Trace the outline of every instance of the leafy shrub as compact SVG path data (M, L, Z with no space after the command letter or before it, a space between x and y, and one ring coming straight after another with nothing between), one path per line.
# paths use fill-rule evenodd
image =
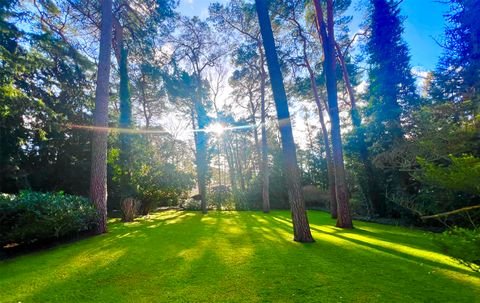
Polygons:
M479 228L471 230L469 229L455 227L435 237L435 241L437 244L444 252L452 257L459 262L468 266L474 270L480 273L480 230Z
M211 203L217 210L228 209L234 209L232 194L230 190L227 186L223 185L219 185L211 188L209 198L211 199Z
M175 206L179 204L180 200L185 199L192 188L195 184L194 180L194 176L190 173L179 170L174 164L164 162L152 147L143 138L135 138L132 142L132 151L135 155L135 161L129 162L129 173L131 177L129 181L132 188L131 192L123 193L124 189L120 181L125 169L120 160L120 149L114 147L109 149L108 160L110 172L111 180L109 184L109 199L108 204L110 208L121 208L121 201L126 196L131 196L140 201L141 205L139 210L139 214L146 215L160 206ZM112 146L119 145L118 138L112 138Z
M30 244L38 241L41 242L62 238L73 235L93 229L96 225L97 214L92 204L86 198L59 193L42 193L36 192L24 191L17 195L0 195L0 248L8 244Z
M435 163L426 161L425 159L418 157L417 160L422 168L421 173L416 175L417 179L423 182L445 189L469 193L475 195L480 195L480 184L478 181L480 178L480 159L471 155L464 155L457 157L449 155L448 163L442 165Z

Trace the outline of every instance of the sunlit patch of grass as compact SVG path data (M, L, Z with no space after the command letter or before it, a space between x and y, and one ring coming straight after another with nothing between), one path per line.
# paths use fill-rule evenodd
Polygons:
M275 211L269 214L257 212L212 212L206 215L200 213L168 211L154 214L131 223L122 223L117 218L109 221L109 233L52 249L0 262L0 302L251 302L480 302L480 276L441 253L431 241L431 234L412 229L357 222L355 230L343 230L334 226L335 222L322 212L309 212L309 218L316 243L304 244L293 242L290 213L286 211Z

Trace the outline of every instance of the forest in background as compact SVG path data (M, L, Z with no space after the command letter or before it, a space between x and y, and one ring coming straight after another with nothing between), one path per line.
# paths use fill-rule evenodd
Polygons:
M349 33L350 16L345 14L352 1L310 1L294 0L272 1L269 6L270 20L289 104L305 131L304 140L294 132L299 173L291 164L292 158L285 159L284 129L291 119L281 119L273 89L277 80L269 74L267 46L254 2L233 0L225 4L212 3L206 20L178 15L175 0L112 1L111 30L107 33L99 0L50 0L16 1L0 0L0 193L17 193L23 190L55 192L91 197L91 175L102 166L92 162L92 148L104 136L108 141L107 162L108 208L120 209L120 202L129 197L141 202L140 213L145 214L159 206L180 205L205 211L209 208L246 210L278 208L289 208L296 176L300 180L307 206L331 210L333 216L349 214L367 218L395 218L407 223L421 223L420 217L478 205L480 193L479 89L480 85L480 26L476 19L480 12L480 4L474 0L450 0L442 46L445 50L435 70L419 81L413 76L408 46L402 38L404 21L398 1L380 0L364 1L365 19L360 32ZM102 112L108 114L108 121L95 120L94 112L101 74L108 101ZM448 224L475 225L477 217L458 215L449 218ZM99 67L102 62L102 36L112 50L103 52L103 59L108 57L110 73Z

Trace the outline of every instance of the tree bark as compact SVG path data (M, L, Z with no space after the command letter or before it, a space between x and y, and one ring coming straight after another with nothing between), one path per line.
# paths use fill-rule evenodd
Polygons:
M312 69L308 63L307 67L309 71L312 88L314 95L314 97L318 110L319 119L322 131L322 136L324 143L326 153L327 167L328 182L329 186L330 199L330 203L331 217L336 219L338 215L337 211L338 207L337 203L336 190L335 175L333 162L331 153L331 149L329 141L328 131L324 119L323 112L318 91L318 88L316 84L314 75Z
M241 191L245 191L245 180L243 172L242 158L240 152L238 144L238 139L236 136L235 141L235 161L237 165L237 168L238 178L240 182L240 187Z
M266 127L266 81L265 60L264 55L261 44L259 39L258 48L260 55L260 66L261 80L260 84L261 104L261 133L262 137L261 141L262 147L261 146L262 154L261 168L262 184L262 190L263 212L266 213L270 212L269 187L269 176L268 153L268 147Z
M338 215L337 212L338 207L337 203L335 178L334 167L331 152L328 133L324 119L323 112L317 85L314 72L310 64L307 53L307 41L300 24L295 20L294 21L297 26L300 38L302 39L303 45L303 58L305 66L309 74L310 81L315 102L317 106L319 118L320 123L322 131L322 136L326 152L327 168L328 184L330 196L330 209L332 218L336 219Z
M195 137L196 149L197 179L198 177L199 192L201 196L201 208L203 213L207 213L207 187L206 189L207 181L208 166L207 159L207 141L208 139L206 131L205 133L207 116L203 105L200 99L195 102L197 117L198 132Z
M311 233L306 211L302 187L300 181L300 175L296 157L296 149L293 136L287 99L277 54L270 20L267 7L265 0L256 0L256 8L258 16L269 73L274 97L281 136L283 157L284 157L284 168L287 181L287 185L292 217L294 236L294 241L303 242L313 242L314 240Z
M110 75L112 28L112 0L103 0L101 4L101 14L102 18L101 25L100 44L96 91L94 117L94 129L92 139L92 157L90 181L90 198L96 208L98 216L98 225L95 231L98 234L107 232L107 150L108 128L109 79Z
M356 105L356 100L353 88L350 79L344 57L337 42L336 44L337 56L342 69L343 78L346 86L350 101L351 109L351 116L353 128L356 135L358 148L359 148L359 158L364 168L366 180L360 181L360 185L364 193L367 195L374 212L381 216L385 215L385 206L379 193L380 191L372 165L368 153L367 146L365 142L365 133L361 123L361 118L360 113Z
M237 192L237 186L235 170L234 157L234 153L232 149L230 139L225 139L224 142L224 147L228 165L229 169L229 175L232 192L235 193ZM225 141L228 140L230 141Z
M327 23L326 27L323 17L323 11L319 0L313 0L315 8L318 35L321 41L324 54L324 66L329 108L330 114L333 160L334 164L337 204L338 209L337 222L336 226L343 228L353 228L353 223L351 217L349 206L349 201L348 190L346 181L342 145L341 139L340 122L337 95L336 70L335 45L334 33L333 10L333 0L327 0Z

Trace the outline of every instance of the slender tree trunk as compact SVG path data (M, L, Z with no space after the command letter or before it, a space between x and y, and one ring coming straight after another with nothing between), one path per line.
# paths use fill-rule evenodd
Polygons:
M360 181L360 185L364 193L367 195L374 212L381 216L385 216L385 207L384 202L380 195L380 191L372 165L371 161L369 160L368 151L365 141L365 133L361 123L361 118L360 113L356 105L356 100L354 91L350 79L344 57L337 42L336 44L337 56L342 69L343 78L346 86L350 101L351 109L351 116L353 128L356 135L359 152L359 158L364 168L366 180Z
M330 198L330 203L331 217L336 219L338 215L337 212L338 207L337 203L336 192L335 175L333 161L331 153L331 149L329 141L328 131L324 119L323 112L318 91L318 88L316 84L314 75L312 70L309 64L307 64L307 68L309 71L312 88L314 95L314 97L318 110L319 119L322 131L322 136L325 148L327 164L327 172L329 188Z
M284 166L291 209L294 234L294 241L303 242L313 242L314 240L311 233L306 211L302 187L300 181L300 175L296 155L296 149L293 136L287 99L277 54L267 6L265 0L256 0L256 6L268 68L270 76L272 89L276 106L281 136L284 162Z
M107 232L107 163L108 115L109 89L111 54L112 28L112 0L103 0L101 4L101 14L102 18L101 25L100 44L99 57L95 103L94 118L94 125L95 127L92 138L92 154L90 184L90 198L96 208L98 215L98 225L95 232L99 234Z
M128 51L121 42L121 53L119 65L120 79L120 109L119 126L123 129L130 129L132 126L132 111L130 95L128 71ZM135 193L131 181L131 167L132 155L131 151L132 137L130 133L126 132L120 132L119 136L120 142L120 160L122 168L121 182L120 180L122 195L122 199L130 197Z
M195 96L195 109L197 117L197 121L198 131L195 136L196 152L196 163L197 177L201 199L201 208L203 213L207 214L207 178L209 167L207 151L208 135L205 130L207 125L207 114L203 103L203 99L201 94L202 84L201 71L196 61L192 62L195 72L196 87Z
M200 101L196 102L197 119L198 131L196 137L196 149L197 175L199 187L199 192L201 196L201 208L203 213L207 213L207 187L206 189L207 181L208 166L207 159L207 135L205 131L206 125L206 113L204 108Z
M240 183L240 189L243 191L241 192L245 191L245 180L243 172L243 168L242 161L238 144L238 138L235 138L235 158L237 165L237 170L238 176Z
M324 66L329 107L331 124L332 147L335 176L336 191L338 211L336 226L344 228L353 228L353 223L351 217L349 206L349 201L348 190L346 181L342 145L340 127L340 122L337 95L336 70L335 45L334 34L333 11L333 0L327 0L327 27L325 25L322 8L319 0L313 0L316 14L317 28L324 52Z
M334 167L331 152L327 128L324 119L322 107L314 73L312 68L308 59L306 47L306 39L301 31L300 25L297 23L299 27L299 33L303 41L303 50L304 62L306 67L309 74L311 84L315 102L317 106L319 118L320 123L322 131L322 135L326 153L328 182L330 197L330 205L331 217L337 219L337 211L338 207L337 203L335 178Z
M119 126L122 129L129 129L132 125L132 112L128 70L128 51L125 45L124 36L124 30L117 18L113 17L113 27L114 31L113 42L114 53L119 67L119 77L120 81L119 90L120 111ZM119 154L120 164L122 169L120 179L121 200L132 196L134 192L131 182L131 172L130 168L131 162L131 143L132 139L130 134L126 132L119 132L120 150L120 156Z
M228 165L229 171L229 175L232 191L235 195L237 191L237 185L235 171L234 159L233 152L230 145L232 145L224 141L224 147Z
M255 162L257 168L258 166L259 172L261 169L261 165L262 159L260 143L258 134L258 130L256 126L257 121L256 118L256 111L255 107L253 103L253 96L250 96L250 105L252 113L251 117L252 119L252 123L254 126L253 131L255 146L255 150L256 158L255 156L256 161Z
M142 71L141 81L139 83L141 93L142 105L142 110L145 120L145 125L146 129L150 129L150 122L152 115L150 111L148 110L147 105L147 98L145 90L146 82L145 75Z
M267 214L270 210L269 189L269 176L268 153L268 147L266 127L266 81L265 60L264 55L260 41L259 41L258 45L258 49L260 54L260 62L261 80L260 84L261 104L261 118L262 150L261 172L262 180L262 190L263 212Z

